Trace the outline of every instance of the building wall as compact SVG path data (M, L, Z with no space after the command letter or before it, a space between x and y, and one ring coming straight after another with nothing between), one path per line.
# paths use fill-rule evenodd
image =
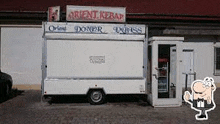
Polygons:
M219 45L220 47L220 43L213 44L215 43L211 42L185 42L183 45L183 49L193 49L194 51L194 70L196 73L196 79L198 79L202 80L206 77L213 77L217 86L219 87L220 85L220 76L214 76L214 46ZM184 78L183 77L183 86L185 82Z
M13 86L14 88L23 89L40 89L41 79L41 71L42 49L42 29L40 28L18 27L2 27L1 30L1 70L11 75L13 79Z

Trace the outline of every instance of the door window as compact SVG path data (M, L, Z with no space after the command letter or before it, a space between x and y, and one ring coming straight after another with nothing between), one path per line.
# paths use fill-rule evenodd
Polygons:
M158 50L158 68L156 68L158 73L157 76L158 74L158 98L174 98L176 97L175 92L176 94L176 46L174 45L160 45L159 43Z

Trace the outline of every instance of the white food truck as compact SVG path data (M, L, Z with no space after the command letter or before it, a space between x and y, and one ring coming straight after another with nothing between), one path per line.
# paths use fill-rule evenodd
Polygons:
M180 106L182 103L182 84L181 80L182 46L183 37L152 37L148 39L148 28L146 25L128 24L91 23L52 22L44 22L43 25L43 40L42 83L42 98L50 98L57 95L88 95L88 101L92 104L101 104L105 101L106 95L113 94L128 94L145 95L151 105L156 107L167 106Z
M48 22L43 22L43 33L44 42L43 40L42 83L42 95L44 98L56 95L88 95L88 101L92 104L100 104L104 102L106 94L146 94L147 58L147 26L143 25L125 24L93 23Z

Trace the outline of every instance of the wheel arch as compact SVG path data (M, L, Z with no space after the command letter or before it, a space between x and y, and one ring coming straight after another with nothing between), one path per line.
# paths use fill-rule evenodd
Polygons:
M107 95L105 90L103 90L105 89L100 87L98 88L89 88L86 94L87 96L91 91L95 90L99 90L101 91L106 95Z

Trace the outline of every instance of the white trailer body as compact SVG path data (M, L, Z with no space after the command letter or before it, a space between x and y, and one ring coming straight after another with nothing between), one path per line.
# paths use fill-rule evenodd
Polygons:
M94 90L100 89L105 95L110 94L145 94L146 90L147 54L147 37L146 33L147 29L145 25L117 24L84 23L71 23L49 22L45 22L43 25L44 32L43 36L44 40L43 44L42 79L42 96L61 95L74 95L82 94L86 95L90 90Z

